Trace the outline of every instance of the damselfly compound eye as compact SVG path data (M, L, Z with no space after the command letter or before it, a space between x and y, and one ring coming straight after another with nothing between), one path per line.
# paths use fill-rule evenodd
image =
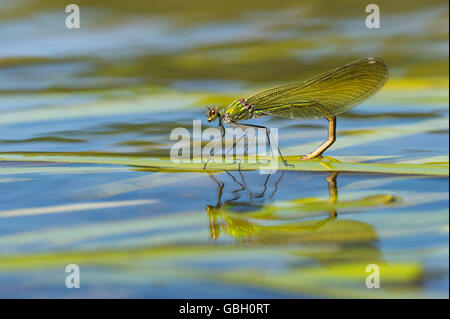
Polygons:
M216 106L209 106L207 112L207 118L208 122L212 122L213 121L217 118L218 114L218 110Z

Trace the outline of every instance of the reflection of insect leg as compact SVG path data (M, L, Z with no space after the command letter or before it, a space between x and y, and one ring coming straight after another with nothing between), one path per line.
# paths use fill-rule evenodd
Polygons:
M266 178L265 179L263 186L263 191L259 193L253 194L253 192L247 187L243 174L239 171L238 171L241 177L243 185L240 183L238 183L244 187L242 188L246 190L249 194L249 198L253 205L254 203L254 199L259 199L263 198L263 200L266 196L265 194L266 192L268 187L268 183L270 178L273 174L268 174ZM274 196L278 189L278 185L281 180L283 177L285 172L283 171L280 176L278 180L274 183L274 189L272 193L267 199L272 200Z
M210 174L210 177L218 186L217 202L216 207L220 206L221 202L221 198L223 189L224 187L224 183L220 181L218 181L214 175Z
M240 182L239 183L236 179L230 172L226 171L225 173L229 175L235 183L239 184L242 188L243 190L244 188L244 184L243 186Z
M331 172L329 176L326 178L327 184L328 182L329 196L329 203L333 205L337 203L338 201L338 196L337 181L336 181L338 174L338 172ZM335 217L337 216L337 212L335 209L331 209L330 212L330 217L334 218Z
M321 155L326 150L335 142L336 138L336 116L332 116L328 115L326 111L321 108L320 106L316 106L317 108L324 116L329 122L328 133L328 137L326 141L313 152L310 153L301 157L301 160L306 160L314 158Z
M263 191L255 196L257 197L255 198L263 198L265 197L265 193L267 189L268 182L271 175L272 174L268 174L266 179L265 179Z
M255 204L253 200L253 194L248 188L245 182L245 180L242 173L240 169L238 171L239 175L240 174L242 182L242 184L243 184L245 191L246 189L249 194L249 199L252 204Z
M274 156L274 155L272 152L270 135L270 131L267 127L256 125L249 124L233 123L229 123L229 125L233 127L237 127L242 129L245 130L245 128L257 128L264 129L266 133L266 137L268 141L271 152L271 155ZM294 167L294 165L290 164L288 164L286 160L284 158L277 144L277 149L280 156L285 166L289 166Z
M218 185L217 200L216 206L213 206L207 205L206 210L208 214L210 221L210 237L215 241L220 235L220 231L219 226L217 223L217 209L221 209L222 204L221 203L222 192L224 187L224 183L216 179L215 176L210 174L210 178Z
M274 196L278 189L278 185L281 180L283 177L285 173L285 171L282 171L282 172L279 179L275 182L274 187L274 189L272 193L269 197L270 200L272 200Z

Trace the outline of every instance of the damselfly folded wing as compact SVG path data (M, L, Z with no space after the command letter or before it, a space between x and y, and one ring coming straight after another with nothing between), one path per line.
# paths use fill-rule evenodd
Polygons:
M309 119L318 118L326 116L334 116L344 112L364 101L378 91L384 84L388 77L388 69L382 60L378 58L363 58L327 73L322 74L304 82L291 84L261 92L249 98L248 103L253 105L256 115L267 115L291 118L300 118Z

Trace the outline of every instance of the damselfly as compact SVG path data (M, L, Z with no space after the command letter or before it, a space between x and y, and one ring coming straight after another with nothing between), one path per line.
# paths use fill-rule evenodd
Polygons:
M206 119L210 122L217 120L223 136L224 132L223 122L231 127L237 127L242 129L251 128L264 129L270 144L270 130L263 126L239 123L239 121L265 116L273 116L298 119L309 119L326 118L329 123L327 140L314 151L301 157L302 161L318 157L336 141L336 116L363 102L381 89L388 78L388 68L380 58L369 57L357 60L349 64L300 83L295 83L263 91L247 99L240 99L235 101L227 107L220 110L215 106L208 107ZM288 166L279 149L279 153L284 164Z

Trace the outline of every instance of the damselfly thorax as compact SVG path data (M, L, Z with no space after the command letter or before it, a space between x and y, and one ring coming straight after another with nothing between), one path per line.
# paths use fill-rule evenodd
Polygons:
M242 98L235 101L222 111L223 121L227 124L235 123L242 120L246 120L251 119L256 117L254 106L249 103L247 99Z

